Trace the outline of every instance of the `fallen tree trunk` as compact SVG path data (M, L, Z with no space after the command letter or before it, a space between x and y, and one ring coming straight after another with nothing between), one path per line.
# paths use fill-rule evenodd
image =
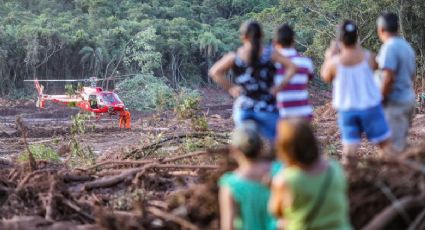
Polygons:
M180 134L166 137L161 140L143 147L139 149L136 149L131 152L124 157L124 159L128 159L130 157L144 152L148 150L150 151L154 151L160 148L164 144L170 141L175 140L179 140L185 138L202 138L208 136L215 138L228 140L230 138L226 135L218 133L206 132L194 132L196 133L192 133Z
M145 172L147 169L152 167L156 165L157 164L151 164L145 166L141 168L136 168L127 170L118 175L109 177L107 178L101 178L101 179L90 182L87 183L83 185L83 189L86 190L90 190L98 188L109 187L119 183L126 179L130 177L134 177L137 174L141 172Z

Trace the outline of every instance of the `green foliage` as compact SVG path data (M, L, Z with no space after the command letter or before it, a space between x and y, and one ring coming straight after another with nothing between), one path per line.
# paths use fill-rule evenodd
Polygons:
M84 84L80 82L78 82L76 90L78 91L82 91L84 87Z
M77 103L75 102L70 102L66 105L69 107L76 107Z
M195 131L208 131L208 122L206 116L203 114L199 115L199 114L197 115L192 117L191 120L192 129Z
M42 0L40 1L3 1L0 5L0 84L0 95L7 95L15 88L23 89L23 79L32 79L36 76L44 79L65 78L79 76L95 76L101 78L132 74L148 74L167 79L166 83L176 88L189 82L199 83L207 78L207 69L220 54L236 48L238 41L238 26L251 12L259 12L277 1L267 0L232 1L190 0L150 0L144 1L124 0L120 1L92 0L56 1Z
M183 142L182 143L182 148L183 152L193 152L201 149L205 149L212 148L221 144L215 140L214 137L208 135L203 138L185 138Z
M141 74L125 80L118 84L117 88L118 87L120 91L120 96L129 108L137 110L160 110L172 108L174 104L174 98L175 94L172 88L167 85L163 79L155 77L150 74Z
M240 42L238 29L241 23L248 19L256 19L263 23L266 33L266 43L271 39L275 28L282 23L294 24L297 34L297 48L313 58L317 67L321 63L324 51L335 34L335 27L343 18L354 19L360 25L360 39L365 47L377 51L380 44L376 35L375 20L381 11L388 10L400 13L401 23L401 33L412 43L418 54L418 66L419 74L425 74L425 44L424 40L425 0L401 1L379 0L331 0L327 1L307 0L150 0L143 1L127 0L116 1L100 0L41 0L39 1L2 1L0 5L0 72L0 96L17 95L16 89L22 90L25 86L22 80L37 77L45 79L64 78L79 76L95 76L99 78L138 74L153 76L175 89L193 83L197 84L209 82L206 70L224 53L236 49ZM167 102L162 101L162 106L167 107ZM150 109L156 106L149 105Z
M66 95L70 96L75 95L75 92L72 84L67 84L66 83L65 88Z
M182 89L176 98L176 104L174 110L176 114L178 119L190 119L191 121L192 129L195 131L208 131L208 123L205 115L201 111L200 103L201 101L201 97L198 91L193 91L186 89Z
M201 96L200 96L198 91L193 91L186 89L182 89L178 94L176 98L176 104L175 109L174 109L176 114L179 119L188 119L193 117L197 115L196 114L200 109L200 104Z
M92 75L96 76L100 73L101 66L104 60L104 57L102 52L102 48L98 47L97 48L93 48L88 46L84 46L79 52L79 55L83 55L81 57L81 61L80 61L83 66L84 67L88 67L88 71L92 71Z
M90 117L90 115L86 113L79 113L71 117L72 121L71 130L71 134L76 135L81 135L85 134L86 128L86 122Z
M209 57L215 56L218 51L220 46L223 46L222 42L218 39L217 39L213 33L209 32L205 32L201 34L200 34L198 38L198 42L200 47L200 50L204 56Z
M184 151L187 152L193 152L199 150L203 148L205 148L205 143L204 139L189 138L185 138L182 144L182 146Z
M166 79L156 77L150 74L140 74L130 78L128 78L118 84L117 86L120 96L129 108L141 111L161 111L167 109L172 109L174 108L183 110L191 104L189 103L199 104L200 97L199 92L186 88L181 88L179 92L176 93L170 86L166 84Z
M51 148L42 144L33 144L35 145L30 145L29 148L35 160L43 160L53 162L60 162L60 158L57 152L56 152ZM18 161L23 162L27 162L28 160L28 151L23 151L18 157Z
M80 142L81 138L81 135L84 135L86 131L86 122L90 117L90 115L83 113L79 113L71 117L73 122L70 128L71 136L70 147L71 151L70 166L92 165L95 161L95 155L90 147L86 147L82 146Z
M349 1L335 0L325 1L305 0L301 1L297 0L284 0L278 5L265 9L261 12L253 15L255 18L264 24L268 34L271 34L277 26L284 23L288 23L295 27L297 35L297 48L315 60L317 67L321 64L324 55L325 49L329 46L330 40L335 39L336 27L343 19L350 19L355 21L359 26L359 38L363 46L376 52L378 51L380 44L376 31L376 20L380 13L385 10L394 12L401 13L401 32L413 45L418 50L424 50L425 46L424 39L416 36L425 33L425 27L417 25L417 22L422 23L425 18L425 13L416 11L417 7L421 8L425 7L425 2L417 0L409 1L369 0L357 0ZM418 62L418 66L423 66L423 63ZM410 15L404 18L403 15Z
M153 70L159 68L161 64L161 53L157 52L154 44L159 37L156 33L155 29L153 27L149 27L144 30L136 34L134 38L130 40L130 42L127 46L125 51L127 56L123 59L127 66L131 66L131 63L134 62L136 63L140 72L147 74L152 74Z

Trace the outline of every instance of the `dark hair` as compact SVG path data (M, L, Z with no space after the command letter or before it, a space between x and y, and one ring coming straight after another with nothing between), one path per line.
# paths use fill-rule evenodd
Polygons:
M356 24L353 21L349 20L345 20L339 27L337 33L338 40L340 40L344 45L348 46L352 46L356 44L358 40L358 28Z
M380 27L382 28L386 31L392 33L397 33L399 29L399 19L397 15L397 14L389 12L383 12L378 19L377 23L379 28Z
M286 47L291 46L294 41L295 33L291 27L287 24L284 24L280 26L276 32L275 38L278 44L279 43L281 45Z
M256 159L259 155L261 151L262 146L262 142L256 123L252 121L246 121L240 126L235 129L232 135L232 145L236 148L240 150L248 159Z
M319 158L320 154L318 145L313 130L308 121L304 119L293 119L282 120L278 125L278 135L276 143L276 148L279 154L283 154L285 159L293 163L299 163L308 166L316 162Z
M252 45L252 48L249 60L251 66L256 65L259 61L260 54L261 50L261 44L263 36L263 32L261 26L258 22L254 21L250 21L243 23L240 29L241 35L245 37L249 40Z

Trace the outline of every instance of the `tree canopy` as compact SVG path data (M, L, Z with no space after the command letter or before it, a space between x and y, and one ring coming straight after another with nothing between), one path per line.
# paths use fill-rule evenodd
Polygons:
M290 0L121 0L114 1L105 0L0 0L0 95L10 95L23 87L23 80L37 77L41 79L82 78L93 76L100 78L136 74L152 75L165 80L169 86L174 87L191 84L208 83L207 71L211 64L224 53L235 49L239 43L239 25L247 19L255 19L263 23L267 35L267 39L271 39L273 29L280 24L289 23L295 27L298 47L308 55L313 57L317 65L321 63L324 50L334 36L335 26L344 18L353 19L360 25L361 41L366 47L377 51L379 44L376 34L375 21L381 11L388 10L399 13L401 21L401 32L414 46L418 54L418 65L422 76L424 70L423 63L424 37L425 2L418 0L407 1L373 0L340 0L322 1L308 0L304 1Z

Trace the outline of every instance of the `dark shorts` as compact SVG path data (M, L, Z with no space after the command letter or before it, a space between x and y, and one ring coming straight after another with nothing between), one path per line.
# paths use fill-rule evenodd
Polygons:
M370 142L377 144L383 142L391 137L391 132L386 120L382 106L378 104L378 106L363 110L343 111L339 111L338 120L338 124L340 128L343 142L345 144L356 144L360 143L361 139L361 134L364 132Z

